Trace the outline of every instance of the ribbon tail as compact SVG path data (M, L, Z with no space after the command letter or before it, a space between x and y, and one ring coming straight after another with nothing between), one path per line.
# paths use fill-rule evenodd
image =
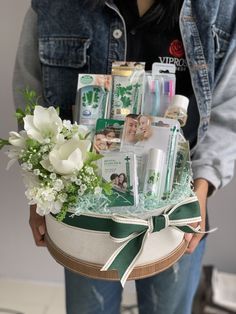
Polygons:
M142 232L142 233L134 235L134 237L125 242L125 243L116 250L106 263L101 270L102 271L110 270L115 269L118 271L120 280L122 287L124 287L126 281L132 271L137 260L140 255L141 252L148 232Z
M199 226L196 228L193 227L189 225L184 225L186 226L176 226L174 227L186 233L191 233L204 234L208 234L216 231L218 228L211 229L207 231L202 231L200 230L200 226Z

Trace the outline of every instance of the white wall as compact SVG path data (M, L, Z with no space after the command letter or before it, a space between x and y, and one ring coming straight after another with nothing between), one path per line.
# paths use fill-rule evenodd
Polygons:
M1 151L0 176L1 183L0 194L0 213L0 276L32 279L46 281L62 281L63 277L63 270L49 255L46 248L37 248L34 244L28 222L28 206L24 194L24 190L19 170L17 165L13 166L7 173L5 169L7 164L7 158ZM21 27L26 10L30 3L30 0L0 0L0 100L0 137L7 138L9 130L16 130L16 124L13 116L14 112L11 83L15 56Z
M24 190L17 164L6 173L7 158L1 151L0 156L1 160L0 165L0 201L0 276L46 281L62 281L63 277L63 272L61 266L57 265L49 255L46 249L35 247L28 224L28 208L26 200L24 196ZM17 45L24 14L30 2L29 0L0 0L0 41L1 45L0 52L0 137L7 138L9 130L16 130L16 124L13 115L14 112L11 88L11 84L14 61ZM209 205L210 218L212 227L218 226L219 230L214 234L209 236L207 252L205 258L205 263L212 263L216 265L222 270L236 273L236 251L235 247L236 231L234 223L236 219L235 207L236 199L236 179L230 185L210 200Z

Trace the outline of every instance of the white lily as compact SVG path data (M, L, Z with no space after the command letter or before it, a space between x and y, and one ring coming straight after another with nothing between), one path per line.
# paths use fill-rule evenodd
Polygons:
M17 147L22 148L26 147L25 146L26 139L28 138L27 133L24 131L20 131L19 133L12 131L13 132L9 132L9 139L8 139L10 144Z
M72 139L65 142L66 143L56 145L49 154L49 160L54 169L54 173L55 172L62 175L68 175L73 174L74 171L79 171L83 166L85 159L86 161L86 156L91 146L91 142L87 140L81 140L72 138Z
M58 115L57 111L54 107L44 108L40 106L36 106L34 110L34 115L27 115L24 119L24 127L29 137L43 144L47 140L52 140L57 142L61 136L60 133L63 126L62 121Z

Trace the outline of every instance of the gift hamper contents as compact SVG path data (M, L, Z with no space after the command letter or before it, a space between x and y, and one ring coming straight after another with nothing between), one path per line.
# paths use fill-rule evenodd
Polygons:
M0 146L10 145L8 155L10 159L8 167L17 159L20 163L26 187L26 196L31 204L37 204L37 214L48 215L55 220L47 219L48 231L57 229L56 222L84 229L109 233L114 242L121 244L101 270L117 269L122 285L126 281L141 253L148 235L171 227L186 232L198 232L198 228L194 229L190 224L201 220L198 202L191 186L191 171L189 145L182 134L181 128L186 123L188 99L180 95L175 95L175 69L174 65L153 64L152 73L145 73L145 63L129 62L115 62L112 67L112 75L79 73L74 123L60 119L58 110L53 107L43 108L37 104L37 94L26 89L24 95L27 101L26 111L18 109L17 117L24 125L23 132L11 132L8 140L0 140ZM64 246L56 236L55 241Z
M75 120L80 124L89 127L92 131L96 124L97 119L102 118L107 118L109 114L109 105L111 94L111 85L112 81L110 75L84 74L79 74L78 81L77 91L75 115Z
M124 120L126 115L132 113L139 113L141 109L143 90L143 80L145 72L144 69L145 65L144 63L126 62L114 62L112 66L113 90L112 94L111 111L111 117L115 119L119 119Z

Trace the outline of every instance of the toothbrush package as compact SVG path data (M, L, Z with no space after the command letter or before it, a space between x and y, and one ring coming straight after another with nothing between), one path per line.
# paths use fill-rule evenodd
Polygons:
M137 155L138 172L140 175L139 189L142 193L144 183L141 179L145 177L146 166L150 150L154 148L162 151L164 156L162 168L162 178L160 195L166 197L170 194L172 190L175 168L178 141L179 137L180 126L177 120L141 115L128 115L125 120L121 146L121 152L130 151Z
M152 67L152 72L147 72L145 76L144 83L144 90L142 108L141 113L147 115L158 116L163 117L165 112L170 104L175 93L176 80L175 73L175 64L170 64L154 63Z
M143 82L145 71L145 63L125 62L113 62L112 67L113 88L111 106L111 118L115 119L124 120L126 115L131 114L136 114L140 113L143 94Z

